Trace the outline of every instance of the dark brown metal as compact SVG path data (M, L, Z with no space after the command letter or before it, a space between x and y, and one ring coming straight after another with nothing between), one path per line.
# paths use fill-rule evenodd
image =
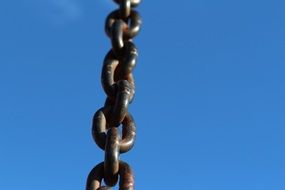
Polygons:
M104 178L104 162L103 162L99 164L92 169L88 176L86 186L86 190L111 190L112 188L104 186L100 186L102 185L102 181ZM134 177L133 172L131 168L126 162L120 161L119 166L119 170L118 174L120 179L119 182L119 190L134 190Z
M103 162L99 164L92 169L88 176L86 186L86 190L111 190L111 188L109 187L101 187L101 183L103 178L104 178L104 162Z
M112 26L112 32L111 32L112 34L111 39L113 50L114 53L119 52L119 56L121 52L123 47L124 47L123 33L124 21L120 20L116 20Z
M102 108L96 112L94 116L93 121L92 132L93 138L97 145L103 150L105 150L107 139L107 129L108 129L105 116L106 114L106 108ZM133 147L136 135L136 128L133 117L132 117L130 113L127 113L122 123L122 138L119 142L119 147L120 153L124 153L127 152Z
M131 84L126 80L121 80L117 82L117 95L114 107L113 108L110 123L108 123L112 126L116 126L121 123L124 119L128 111L128 106L131 98L132 88Z
M124 39L129 39L133 38L137 35L140 30L141 24L142 23L141 18L138 12L133 10L132 10L129 19L128 17L128 22L125 22L124 24L123 31L123 35ZM108 36L111 37L112 35L112 27L115 22L115 21L120 19L120 10L116 10L109 14L109 15L106 20L105 26L105 30ZM128 24L129 23L131 24Z
M120 5L120 15L122 18L126 18L130 16L131 12L131 0L121 0Z
M128 77L132 72L135 67L137 62L138 52L136 47L134 43L130 41L128 41L124 43L123 57L121 61L120 68L120 72L118 77L119 79L123 79L128 80ZM129 82L131 82L130 80Z
M94 114L92 128L92 134L93 138L98 146L103 150L105 150L106 140L106 132L107 128L106 117L106 108L102 108L99 110Z
M114 127L112 127L112 128L108 130L105 151L104 171L104 177L105 183L109 186L115 186L118 180L119 164L119 136L118 129Z
M113 0L119 5L119 9L114 11L108 15L105 24L105 30L107 34L111 39L112 48L107 54L104 60L101 77L102 86L107 96L104 107L100 109L94 114L92 126L92 135L95 142L101 149L105 151L105 156L104 161L92 169L87 179L86 190L109 190L116 185L119 178L119 190L134 190L134 178L132 170L128 164L120 160L120 154L125 153L133 148L136 136L136 128L134 120L128 110L129 105L133 100L135 92L135 84L132 72L136 65L138 54L136 47L132 40L139 32L141 25L141 18L137 11L133 10L140 2L140 0ZM107 187L101 184L103 179Z
M120 181L119 186L120 186L119 190L134 190L134 177L131 167L126 163L121 161L120 164L120 171L119 169Z
M109 98L114 99L115 99L116 91L115 86L116 88L114 77L115 70L117 67L119 63L119 60L116 59L114 53L111 49L105 57L101 75L101 80L102 86L105 92Z
M106 56L104 60L103 69L102 67L101 81L103 88L105 92L110 99L115 100L117 92L118 86L117 82L121 79L122 80L126 80L130 83L131 87L131 93L130 100L132 100L135 92L134 78L131 72L128 72L128 70L132 70L132 66L136 64L133 63L134 60L131 59L132 53L128 53L131 54L126 58L129 63L130 67L125 68L126 67L125 65L123 69L125 70L119 69L124 66L123 65L119 65L122 64L122 60L121 63L111 49ZM125 76L124 73L129 73ZM130 49L131 48L126 47L126 49ZM124 64L127 65L129 64Z
M123 124L122 135L122 139L120 143L120 153L124 153L129 151L133 146L135 141L136 133L136 128L133 117L132 118L131 114L127 114L122 124Z

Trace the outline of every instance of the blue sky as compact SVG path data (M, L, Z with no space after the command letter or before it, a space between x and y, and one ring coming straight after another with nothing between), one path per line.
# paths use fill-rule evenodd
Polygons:
M134 73L136 81L136 97L130 109L137 123L137 139L134 150L120 157L132 165L136 178L136 189L238 190L285 190L285 184L285 128L285 91L284 87L285 79L285 2L280 0L250 0L229 1L223 0L212 1L208 0L192 1L187 0L169 1L149 1L145 0L138 9L143 17L143 29L135 41L139 50L139 61ZM0 88L0 189L6 190L63 189L75 190L84 189L87 175L94 166L103 160L104 154L91 139L91 121L93 113L102 106L105 98L100 82L100 75L103 59L111 45L104 32L104 20L108 13L115 8L111 0L92 1L66 0L12 0L0 2Z

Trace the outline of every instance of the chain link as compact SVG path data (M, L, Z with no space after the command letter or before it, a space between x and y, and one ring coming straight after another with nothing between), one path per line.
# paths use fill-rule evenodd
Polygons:
M93 168L89 174L86 186L86 190L110 190L119 182L119 190L134 190L134 177L131 167L126 163L120 160L120 155L129 151L134 145L136 134L136 126L133 117L128 111L128 107L133 100L135 92L135 84L132 72L135 67L137 62L138 52L136 46L131 40L139 33L142 21L139 13L133 9L140 4L141 0L113 0L118 4L119 9L112 12L108 15L105 24L105 29L106 33L111 39L112 48L107 54L104 60L101 77L102 86L107 96L104 106L94 114L92 125L92 135L95 142L101 149L105 151L105 156L104 161ZM106 186L102 184L103 179ZM122 131L120 134L120 128Z

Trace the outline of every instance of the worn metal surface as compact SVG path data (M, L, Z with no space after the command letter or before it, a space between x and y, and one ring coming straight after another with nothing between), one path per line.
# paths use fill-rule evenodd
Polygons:
M107 54L104 60L101 77L102 86L107 96L104 106L94 114L92 128L92 135L95 142L101 149L105 151L105 156L104 161L93 168L89 174L86 186L86 190L110 190L119 182L119 190L134 190L134 177L131 167L126 163L120 160L120 154L128 152L134 145L136 134L136 126L133 118L128 109L129 104L133 101L135 90L135 84L132 72L135 67L137 62L138 52L136 47L132 39L139 33L142 21L138 12L133 9L140 4L141 0L113 0L118 4L119 8L108 15L105 24L105 29L106 33L111 39L112 48ZM106 186L101 185L104 179Z

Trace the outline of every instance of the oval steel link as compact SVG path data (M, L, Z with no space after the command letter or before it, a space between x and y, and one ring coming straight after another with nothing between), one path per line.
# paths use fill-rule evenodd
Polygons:
M102 86L105 92L111 99L115 99L116 92L115 85L114 76L115 70L117 67L119 63L119 60L116 59L114 54L113 51L109 51L105 57L101 75L101 80Z
M88 176L86 186L86 190L110 190L113 188L109 187L101 186L103 178L105 181L104 176L104 162L103 162L99 164L92 169ZM134 190L134 176L131 168L126 162L120 161L119 166L119 170L118 175L119 173L119 190Z
M130 16L131 12L131 0L121 0L120 5L120 16L125 19L126 18Z
M119 186L119 190L134 190L134 177L131 167L126 163L121 161L120 164L120 168L119 172L120 178Z
M116 20L112 26L111 36L111 40L112 46L114 52L117 56L121 56L120 55L124 46L123 33L124 21L123 21L119 19L117 20Z
M103 162L99 164L92 169L88 176L86 186L86 190L112 190L112 188L111 187L101 186L101 183L104 177L104 162Z
M122 122L126 115L128 111L128 106L131 99L132 93L132 87L130 83L126 80L121 80L117 82L117 95L116 99L112 112L110 120L108 124L113 127L113 126L117 126Z
M94 140L99 147L103 150L105 150L107 138L107 132L106 132L108 128L106 122L105 111L106 113L106 108L102 108L96 112L93 119L92 134ZM122 137L120 141L119 142L120 153L124 153L129 151L133 146L135 141L136 133L136 128L134 120L130 113L128 113L125 117L122 123Z
M136 126L133 118L131 114L127 114L125 118L122 123L123 124L122 133L122 140L120 142L120 153L124 153L127 152L132 149L135 141L136 135Z
M136 47L134 43L130 41L126 41L128 42L125 42L123 53L123 59L119 66L120 70L118 76L119 74L118 78L122 80L123 79L127 80L128 77L132 72L135 67L137 62L138 52Z
M105 151L104 171L104 179L105 183L109 186L115 186L118 180L119 164L119 136L118 129L114 127L112 127L108 130L107 135Z
M141 18L138 12L134 10L132 10L130 15L128 18L128 22L124 22L123 31L123 35L124 39L128 39L133 38L137 35L140 30L141 25L142 23ZM111 37L112 33L112 27L116 20L117 20L121 19L120 14L120 10L116 10L109 14L106 20L105 26L105 30L108 36ZM129 26L127 23L130 23Z
M117 86L116 83L119 79L118 79L120 75L120 70L119 61L117 60L115 55L113 51L111 49L106 56L104 60L103 69L102 67L101 80L102 86L105 92L108 96L110 98L114 100L116 97ZM133 86L130 99L131 101L135 92L134 79L132 74L130 72L129 74L124 76L121 80L128 80L131 85Z
M106 140L106 134L107 126L106 119L106 115L107 111L105 106L104 108L99 109L94 115L92 125L92 135L94 140L99 147L103 150L105 150Z

